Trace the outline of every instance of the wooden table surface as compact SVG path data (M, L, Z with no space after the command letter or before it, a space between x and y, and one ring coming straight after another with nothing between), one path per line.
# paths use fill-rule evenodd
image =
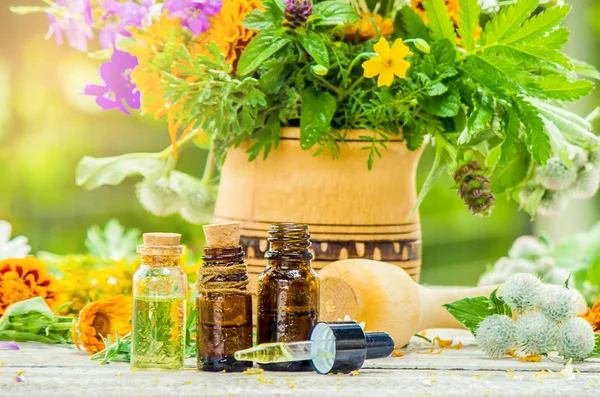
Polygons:
M127 363L114 363L103 365L89 359L87 355L69 346L20 343L21 351L0 350L0 396L86 396L269 396L274 395L307 396L493 396L596 396L600 390L600 359L576 365L573 374L560 373L565 364L552 362L546 359L540 363L528 363L509 358L497 360L486 359L479 350L468 332L455 330L429 330L426 336L454 340L455 344L461 341L464 346L461 350L445 349L439 354L426 354L430 347L426 341L415 338L404 352L404 356L368 362L357 376L343 375L324 376L313 373L292 373L264 372L260 374L205 373L195 370L193 358L187 362L188 369L178 372L133 372ZM22 381L16 382L18 372Z

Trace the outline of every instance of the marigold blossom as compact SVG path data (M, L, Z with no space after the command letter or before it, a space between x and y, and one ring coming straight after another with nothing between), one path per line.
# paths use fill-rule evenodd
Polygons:
M0 261L0 317L4 314L6 310L11 304L35 297L42 297L52 309L56 309L58 302L58 284L56 279L48 273L48 269L45 263L32 256L18 259L8 259Z
M383 37L374 45L374 49L377 54L362 64L365 78L371 78L379 75L377 83L378 87L385 86L390 86L394 80L394 75L400 78L406 78L406 73L410 66L410 63L404 59L409 54L409 48L403 43L401 39L397 39L390 48L388 41Z
M131 298L120 295L112 298L99 300L86 305L81 311L78 320L73 322L72 333L73 339L78 349L82 345L90 355L103 350L106 346L103 338L114 337L117 335L121 337L131 332L132 304Z

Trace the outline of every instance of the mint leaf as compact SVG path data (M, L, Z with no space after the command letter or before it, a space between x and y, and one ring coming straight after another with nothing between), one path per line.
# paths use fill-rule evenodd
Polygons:
M332 94L322 91L317 91L313 88L305 88L302 93L302 102L300 122L300 142L303 150L308 150L315 144L320 141L330 128L330 125L337 107L337 100Z
M429 20L427 25L431 32L431 37L435 40L439 40L448 39L453 46L456 45L456 35L453 24L448 13L444 0L426 0L423 4L426 11L426 15Z
M479 24L479 19L481 10L479 5L478 0L459 0L459 9L458 13L460 18L459 23L459 34L463 41L464 48L468 51L472 51L475 47L475 42L474 33Z
M314 23L316 26L327 25L336 25L351 24L360 20L359 16L356 12L351 4L339 1L329 0L331 1L325 1L314 4L313 15L315 19Z
M278 35L276 29L268 29L260 32L250 43L243 52L238 64L238 75L243 76L249 74L255 70L266 60L271 56L276 53L287 44L289 43L289 38Z
M274 27L273 21L267 18L268 14L264 11L256 9L254 9L247 15L243 22L243 26L249 29L259 31Z
M460 93L456 90L450 90L444 94L431 97L425 97L420 99L419 102L423 108L425 110L439 117L452 117L457 115L460 107Z
M313 59L317 64L326 68L329 68L329 59L328 52L327 48L322 40L318 34L313 31L309 31L306 36L301 35L297 35L298 38L301 44L306 51Z
M451 315L468 329L469 329L474 336L480 323L487 317L495 313L493 311L490 307L490 302L487 297L481 296L482 297L470 298L466 298L443 305Z

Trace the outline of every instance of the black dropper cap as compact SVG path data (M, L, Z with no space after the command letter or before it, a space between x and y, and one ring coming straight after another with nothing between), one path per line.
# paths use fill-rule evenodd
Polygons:
M347 373L360 369L366 359L388 358L394 350L394 341L389 334L382 332L364 332L357 322L318 322L311 331L310 340L314 342L315 351L325 352L330 354L318 354L312 361L314 369L321 374L342 372Z

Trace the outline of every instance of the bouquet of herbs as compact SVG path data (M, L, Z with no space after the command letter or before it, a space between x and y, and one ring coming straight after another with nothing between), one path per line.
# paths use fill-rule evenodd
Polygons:
M90 190L105 184L117 184L130 175L141 174L144 178L138 187L140 201L147 209L162 216L178 212L191 222L200 222L210 214L215 194L214 186L219 167L229 149L247 143L249 160L267 156L278 147L281 126L299 126L301 148L337 157L347 129L364 129L365 167L377 166L376 159L385 155L386 143L392 136L401 136L412 151L430 141L435 147L435 162L419 198L419 203L437 178L446 171L454 177L459 194L473 214L489 215L497 195L506 194L518 201L529 214L559 212L570 198L586 198L595 194L599 184L600 139L590 131L593 113L587 120L566 110L564 105L589 94L600 75L594 67L568 57L562 51L570 33L561 24L571 8L567 5L537 0L522 0L482 5L478 0L412 0L410 5L401 0L207 0L124 1L110 0L45 1L47 7L14 8L15 13L48 12L51 22L51 34L62 40L62 28L72 46L83 51L97 28L102 48L91 55L111 57L100 69L105 84L85 87L84 94L94 95L99 106L129 112L128 107L167 120L172 146L158 153L135 153L104 159L83 158L77 170L77 183ZM176 170L177 149L191 142L210 151L202 181Z

